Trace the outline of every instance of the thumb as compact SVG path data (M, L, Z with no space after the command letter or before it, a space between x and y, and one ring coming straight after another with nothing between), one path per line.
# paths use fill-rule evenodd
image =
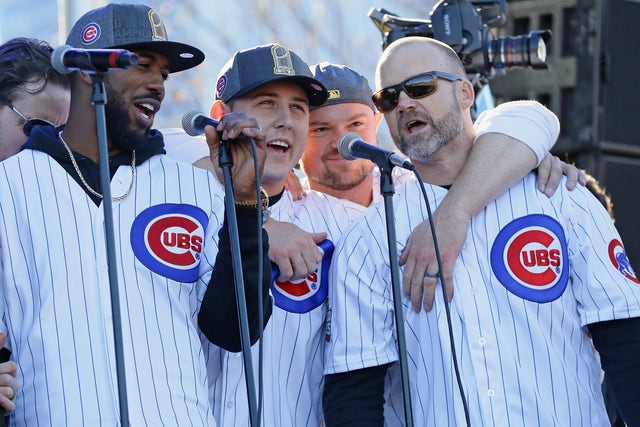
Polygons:
M327 238L327 233L325 232L322 232L318 233L314 233L312 234L312 238L313 240L316 244L321 242Z

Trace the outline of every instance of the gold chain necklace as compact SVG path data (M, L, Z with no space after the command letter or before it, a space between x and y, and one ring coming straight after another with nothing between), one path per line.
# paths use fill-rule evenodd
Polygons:
M79 168L75 158L70 148L67 144L62 135L62 130L58 134L59 139L67 151L70 157L73 166L80 179L85 188L93 195L98 198L103 199L103 195L97 192L92 188L89 185L86 181ZM125 199L130 193L133 187L135 180L135 169L136 159L135 150L132 151L131 178L131 182L127 191L123 195L116 197L112 197L112 201L119 201Z

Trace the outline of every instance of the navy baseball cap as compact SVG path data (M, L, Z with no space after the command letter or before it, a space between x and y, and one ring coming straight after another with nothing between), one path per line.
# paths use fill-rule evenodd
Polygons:
M323 104L328 96L326 88L317 80L313 76L309 67L299 56L285 46L278 44L269 44L251 48L237 52L222 68L216 83L216 99L225 102L242 96L262 85L275 81L289 81L300 86L307 94L310 105L315 106Z
M372 99L373 92L366 78L362 75L344 65L332 64L327 62L323 62L310 67L315 78L323 84L328 89L328 99L321 107L334 104L345 103L361 103L370 107L374 112L377 111Z
M196 66L203 62L205 57L202 51L189 45L168 40L167 32L159 14L150 7L140 4L109 4L104 7L92 10L83 15L74 25L67 38L66 44L76 48L91 49L113 49L117 48L129 50L147 50L160 53L166 56L169 61L169 72L175 72L182 71Z

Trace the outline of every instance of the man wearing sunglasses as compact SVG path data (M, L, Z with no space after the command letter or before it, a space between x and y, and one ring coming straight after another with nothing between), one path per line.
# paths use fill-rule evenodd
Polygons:
M467 239L454 267L455 293L449 304L440 291L442 275L433 279L440 284L430 311L412 311L406 298L403 302L413 418L415 425L460 426L468 419L471 426L506 425L512 426L585 425L604 426L610 424L601 391L602 368L607 374L627 425L640 425L640 282L630 266L619 235L602 204L583 186L569 192L563 185L550 199L538 192L534 174L529 174L471 217ZM384 378L391 366L389 409L384 414L386 424L403 424L404 412L397 373L397 355L390 276L386 246L377 242L385 229L383 207L373 207L346 233L336 247L331 275L341 290L332 300L325 389L326 425L377 426L383 425ZM406 37L391 44L378 62L376 104L384 112L393 140L420 172L431 206L436 208L460 177L477 133L469 116L475 93L455 52L444 43L425 37ZM394 195L399 251L415 224L426 219L421 183L412 181ZM367 337L348 332L359 328L372 331ZM477 175L478 186L483 184L483 176Z
M59 125L65 123L68 115L70 95L68 77L59 73L51 67L50 58L52 48L44 41L26 38L16 38L6 42L0 46L0 161L18 153L35 125Z

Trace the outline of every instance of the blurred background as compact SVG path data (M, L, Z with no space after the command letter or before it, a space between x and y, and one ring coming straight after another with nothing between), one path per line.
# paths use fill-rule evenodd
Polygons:
M554 149L554 154L587 170L601 182L612 196L617 226L621 233L632 265L638 273L640 264L640 225L638 220L640 179L640 136L636 135L634 123L640 108L640 84L636 76L640 63L636 26L640 20L640 0L506 0L506 23L485 28L492 39L526 35L533 31L550 30L552 35L546 44L548 69L507 67L486 73L494 103L517 99L537 99L557 114L562 126L561 136ZM167 84L167 99L156 119L155 127L178 127L185 112L195 109L207 113L212 102L218 70L236 50L272 42L284 43L311 64L323 61L346 64L365 75L373 88L376 62L381 52L382 35L368 15L371 8L383 8L402 18L430 20L433 6L442 3L432 0L239 0L214 2L202 0L140 0L158 11L163 18L170 39L195 45L205 52L206 62L194 69L172 75ZM64 43L68 30L78 17L89 10L107 3L101 0L0 0L0 42L19 35L44 39L55 47ZM458 3L467 3L479 7L499 3L499 0L465 0ZM380 130L381 143L392 149L386 128ZM474 54L486 54L486 48L480 48Z

